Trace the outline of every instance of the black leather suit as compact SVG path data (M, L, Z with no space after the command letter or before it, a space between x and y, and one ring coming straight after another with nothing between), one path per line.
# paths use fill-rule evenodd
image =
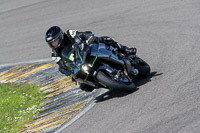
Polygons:
M64 32L64 39L60 47L56 49L52 50L52 58L59 66L59 71L64 74L68 76L71 74L71 70L66 66L65 65L62 59L61 54L62 49L65 47L73 48L74 43L75 44L78 44L83 41L87 41L86 42L93 37L94 37L94 41L96 41L104 43L107 45L109 45L113 46L113 47L118 49L120 52L124 53L127 47L120 44L116 42L111 38L106 36L99 37L95 37L91 31L80 32L75 30L68 30ZM92 86L88 86L85 84L81 84L80 87L83 90L87 91L91 91L95 88L90 87Z

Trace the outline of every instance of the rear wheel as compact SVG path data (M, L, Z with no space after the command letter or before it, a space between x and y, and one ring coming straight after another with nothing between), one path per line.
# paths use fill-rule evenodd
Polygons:
M119 82L113 79L109 76L104 73L103 71L99 71L96 77L99 82L110 89L115 90L119 90L124 92L129 93L136 91L136 87L134 83L130 82Z
M150 66L144 61L138 57L134 60L133 59L133 63L132 61L134 68L138 69L139 73L136 77L139 79L143 79L149 76L150 74Z

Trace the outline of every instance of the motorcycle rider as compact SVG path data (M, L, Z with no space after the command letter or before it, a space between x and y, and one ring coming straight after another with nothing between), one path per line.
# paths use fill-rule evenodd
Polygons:
M71 71L70 68L67 67L62 59L61 54L62 49L65 47L66 47L69 49L74 49L76 44L78 45L82 43L80 42L85 42L85 44L88 44L94 42L101 42L106 44L115 48L120 52L124 54L134 55L136 52L136 48L129 48L118 43L111 38L107 36L98 37L94 35L91 31L80 32L76 30L68 30L64 32L63 31L59 26L51 26L47 31L45 37L46 42L52 50L52 58L59 66L59 71L67 76L71 75ZM90 91L94 90L94 87L88 85L83 83L80 84L80 89L84 90L85 91ZM75 60L74 58L73 61Z

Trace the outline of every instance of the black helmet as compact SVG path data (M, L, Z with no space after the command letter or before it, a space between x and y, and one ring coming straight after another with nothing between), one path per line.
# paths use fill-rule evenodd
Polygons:
M45 37L45 39L47 43L50 47L50 48L55 49L61 46L63 39L63 32L61 28L57 26L53 26L47 30Z

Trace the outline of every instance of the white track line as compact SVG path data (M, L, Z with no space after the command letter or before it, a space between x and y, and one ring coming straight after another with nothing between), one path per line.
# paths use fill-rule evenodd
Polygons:
M49 58L47 59L42 59L30 61L26 61L13 63L4 64L0 64L0 67L6 67L18 65L25 64L37 63L38 61L38 63L41 62L49 62L53 61L53 60Z

